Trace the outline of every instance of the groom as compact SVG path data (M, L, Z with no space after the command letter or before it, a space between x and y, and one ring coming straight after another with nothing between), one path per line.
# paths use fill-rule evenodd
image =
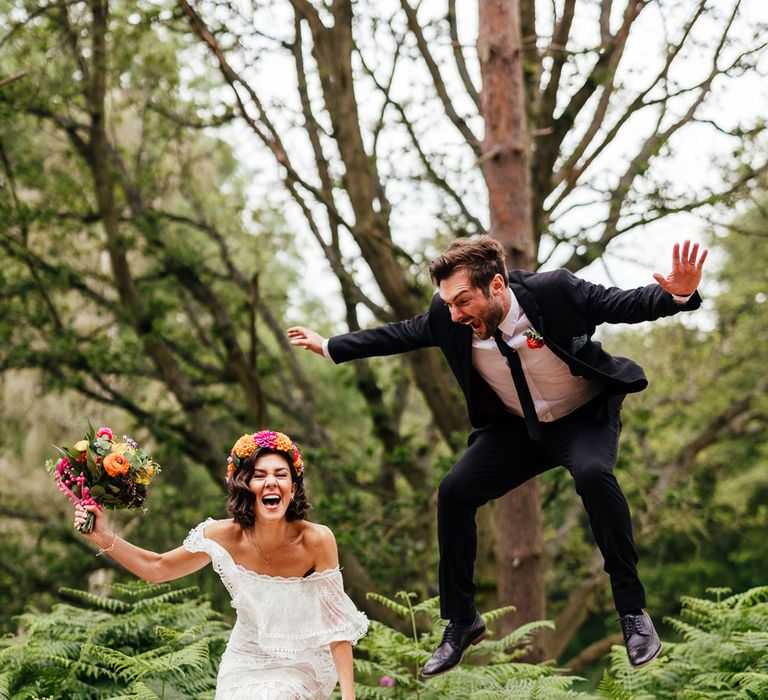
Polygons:
M657 283L629 291L592 284L562 270L539 273L506 270L502 244L487 237L455 240L429 267L437 291L427 312L412 319L326 339L303 326L287 329L291 344L327 356L337 363L365 357L394 354L439 345L464 394L472 427L468 447L440 484L438 495L439 580L442 618L450 619L441 643L425 666L421 674L429 678L458 666L468 646L485 637L485 625L475 608L473 574L477 547L475 510L545 471L560 465L568 469L587 512L595 541L604 557L630 663L638 668L656 658L662 645L645 608L645 592L639 578L628 503L614 475L620 429L620 406L626 394L644 390L648 383L642 369L630 359L611 356L591 337L600 323L639 323L700 307L698 288L707 251L687 242L674 245L672 271L668 276L653 274Z

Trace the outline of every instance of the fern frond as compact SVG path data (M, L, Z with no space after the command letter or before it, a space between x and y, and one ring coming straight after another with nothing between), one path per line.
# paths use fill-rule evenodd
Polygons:
M483 619L486 624L491 624L506 614L516 611L516 606L512 605L501 607L490 611L484 612L482 614Z
M554 623L550 621L536 621L524 624L514 630L505 636L497 640L485 641L483 646L499 651L503 651L510 648L528 644L531 640L534 633L541 629L554 629Z
M0 673L0 700L10 700L11 693L11 689L13 684L13 673L9 671L8 672Z
M611 676L606 669L598 685L598 690L603 696L612 700L633 700L629 691L618 681Z
M373 600L393 611L401 617L405 618L409 617L411 613L408 607L399 603L383 595L372 592L366 593L366 598Z
M182 601L198 591L198 587L186 587L188 588L177 589L159 593L150 597L137 600L133 605L134 610L142 610L168 603L173 603Z
M130 689L128 694L125 694L111 697L109 700L161 700L160 696L155 693L141 681L137 681Z
M427 599L413 606L414 612L428 612L426 613L439 612L440 606L440 601L439 596L435 596Z
M153 583L142 580L133 580L131 581L113 583L110 587L111 593L122 599L135 600L153 596L172 589L170 583Z
M59 588L59 594L66 597L88 605L94 608L111 612L126 612L131 609L131 605L119 599L93 594L86 591L65 587Z

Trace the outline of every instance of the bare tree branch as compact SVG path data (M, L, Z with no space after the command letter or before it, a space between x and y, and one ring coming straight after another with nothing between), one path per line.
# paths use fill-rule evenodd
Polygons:
M481 155L480 141L463 118L457 113L449 95L438 66L430 51L417 17L416 11L412 8L408 0L401 0L401 6L405 13L409 28L416 40L418 48L424 60L439 98L448 117L463 137L478 159Z
M449 29L454 58L459 75L466 90L478 110L480 109L480 104L479 95L477 90L468 71L462 47L459 39L458 32L456 5L456 0L448 0L447 20L449 25Z

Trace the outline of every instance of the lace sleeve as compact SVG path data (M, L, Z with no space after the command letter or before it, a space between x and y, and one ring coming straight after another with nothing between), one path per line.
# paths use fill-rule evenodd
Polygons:
M348 641L354 644L366 633L369 623L365 614L357 610L354 604L344 591L341 571L337 568L313 574L303 579L292 579L274 580L269 591L262 588L258 612L259 642L264 649L279 653L296 653L307 649L325 647L334 641Z
M355 605L344 590L341 572L337 567L331 575L318 581L321 615L329 642L334 641L348 641L355 645L366 633L370 625L367 616L357 609Z
M236 602L238 590L236 585L238 580L236 566L228 552L215 541L204 536L205 527L214 522L213 518L208 518L190 530L182 545L188 552L202 552L210 556L213 568L219 576L230 594L233 607L237 607Z

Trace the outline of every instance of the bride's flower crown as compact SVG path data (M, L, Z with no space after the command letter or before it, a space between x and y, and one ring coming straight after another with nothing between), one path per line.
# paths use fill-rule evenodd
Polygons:
M244 460L258 450L264 448L288 454L291 458L293 467L297 476L301 476L303 471L304 463L298 448L288 436L281 432L264 430L251 434L245 434L237 440L227 460L227 478L231 478L235 471L239 468Z

